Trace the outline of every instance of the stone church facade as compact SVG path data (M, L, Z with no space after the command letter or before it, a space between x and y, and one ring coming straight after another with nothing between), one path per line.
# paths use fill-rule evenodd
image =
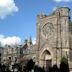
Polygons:
M67 7L62 7L57 9L52 13L52 14L48 16L43 13L41 13L41 14L37 16L37 25L36 23L37 29L36 44L34 45L30 45L27 51L29 51L26 55L26 57L34 59L34 60L36 63L38 65L42 67L45 67L47 69L48 67L54 65L52 64L57 64L59 66L61 58L64 57L66 57L67 58L69 63L69 67L72 68L72 55L71 57L72 53L72 29L71 31L72 27L72 23L70 17L70 9Z
M56 9L56 11L55 11L50 15L48 16L42 13L41 14L37 16L37 37L36 41L37 40L36 42L38 50L37 55L37 61L40 66L48 67L46 66L49 65L55 64L59 65L60 61L62 57L67 57L67 58L69 62L70 67L72 68L72 55L71 57L72 53L72 44L71 46L72 42L72 32L71 28L72 30L72 26L71 22L72 23L70 19L70 9L66 7L63 7Z

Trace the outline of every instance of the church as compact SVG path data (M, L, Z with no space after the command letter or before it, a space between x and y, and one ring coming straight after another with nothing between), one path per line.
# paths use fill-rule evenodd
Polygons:
M38 65L45 68L46 69L53 65L53 64L57 64L59 67L60 62L62 57L66 57L68 59L69 67L71 70L72 68L72 55L71 57L72 53L72 24L71 20L70 9L67 7L59 7L61 8L57 8L52 14L48 15L47 15L42 12L41 14L37 15L36 30L36 42L37 43L33 44L32 43L31 37L29 40L25 40L25 41L24 45L21 46L12 52L12 53L15 52L14 55L13 55L13 54L9 54L10 57L11 55L10 59L14 59L19 57L20 57L20 59L22 58L33 59L36 65ZM8 52L7 51L7 55L3 55L7 58ZM12 57L14 56L16 57L14 58ZM12 51L11 49L9 52ZM6 47L5 49L7 50ZM9 48L8 49L9 51ZM3 59L3 56L2 57Z
M59 67L60 62L62 57L66 57L68 60L69 66L71 70L72 68L72 55L71 57L72 53L72 29L71 31L72 27L72 24L70 14L70 9L67 7L62 7L58 8L51 14L47 16L47 15L42 12L40 15L37 15L37 21L36 26L37 34L36 39L36 43L34 46L31 42L31 38L28 42L26 40L26 44L28 44L27 48L26 49L26 45L21 48L24 49L20 51L24 51L23 53L24 57L31 58L36 62L34 63L40 66L45 68L46 69L54 64L57 64Z

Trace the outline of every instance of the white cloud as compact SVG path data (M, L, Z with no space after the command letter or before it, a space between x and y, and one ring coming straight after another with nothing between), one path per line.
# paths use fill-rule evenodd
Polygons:
M5 17L14 13L14 12L18 12L18 8L15 3L14 0L0 0L0 19L4 19Z
M16 45L17 43L17 45L21 43L21 38L17 36L5 37L4 35L0 35L0 42L2 46L9 45Z
M36 44L36 38L32 38L32 43L35 44Z
M56 2L68 2L72 1L72 0L53 0Z
M53 10L54 11L59 7L54 7Z

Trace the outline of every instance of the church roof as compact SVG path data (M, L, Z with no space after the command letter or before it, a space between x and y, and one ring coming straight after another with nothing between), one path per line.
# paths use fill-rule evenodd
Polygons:
M22 48L24 49L28 48L27 42L26 44L24 44Z

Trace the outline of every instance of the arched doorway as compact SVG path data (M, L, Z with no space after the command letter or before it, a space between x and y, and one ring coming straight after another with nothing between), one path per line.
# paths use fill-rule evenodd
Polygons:
M41 60L42 60L43 67L45 68L45 71L48 71L49 67L51 67L52 63L52 58L51 53L47 50L45 50L42 54Z

